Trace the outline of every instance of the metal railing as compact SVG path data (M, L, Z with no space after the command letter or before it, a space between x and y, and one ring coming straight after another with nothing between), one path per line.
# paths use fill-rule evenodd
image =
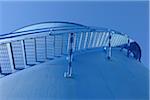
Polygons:
M141 56L141 50L138 44L128 36L126 34L122 34L114 30L112 30L104 28L92 28L78 24L65 22L49 22L45 23L42 23L36 24L22 28L13 32L9 34L1 35L0 38L0 65L1 73L6 75L15 72L15 70L18 70L26 68L29 66L32 66L39 63L39 62L43 62L49 59L51 60L61 56L68 56L68 70L65 74L65 77L70 77L71 75L72 69L71 64L74 52L78 52L78 51L104 47L107 48L107 55L108 59L111 59L111 52L112 48L117 47L123 48L127 49L127 56L129 56L131 52L132 53L134 54L134 58L140 60ZM45 26L43 25L46 24Z

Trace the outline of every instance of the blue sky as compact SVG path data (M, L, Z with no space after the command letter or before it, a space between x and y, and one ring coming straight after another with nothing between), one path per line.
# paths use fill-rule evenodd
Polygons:
M80 1L78 0L78 2L72 1L73 2L65 1L56 1L58 2L50 1L42 1L36 2L32 1L28 2L21 1L23 2L15 1L11 2L7 1L6 2L2 1L0 3L0 34L8 33L21 27L31 24L40 22L51 21L66 21L78 23L83 24L89 26L94 26L110 28L127 34L131 37L138 42L142 49L142 61L147 68L148 66L148 62L149 62L148 58L149 44L149 38L148 40L149 34L149 25L148 0L147 2L137 1L121 1L123 2L115 1L106 1L108 2L100 1Z

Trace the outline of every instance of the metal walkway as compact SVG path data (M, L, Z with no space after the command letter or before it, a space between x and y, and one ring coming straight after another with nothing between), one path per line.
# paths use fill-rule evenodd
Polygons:
M108 61L106 54L101 48L96 50L91 50L84 52L79 52L74 55L74 60L72 64L73 66L73 74L72 78L68 79L63 77L64 71L66 71L66 67L68 64L65 57L56 58L55 60L49 60L43 63L38 64L34 66L12 74L0 79L0 100L57 100L88 100L86 99L95 100L123 100L121 99L128 100L148 100L149 93L148 74L148 70L140 63L131 57L127 57L125 52L118 49L113 49L113 54L112 59Z
M30 66L34 66L35 65L45 61L48 59L54 59L55 57L68 56L68 68L66 73L65 74L66 78L71 76L71 65L74 53L79 52L84 50L85 51L89 49L99 48L103 48L106 50L107 54L106 54L108 59L111 59L113 47L114 48L118 47L122 49L121 50L125 48L127 51L127 56L133 56L135 59L140 61L141 55L141 51L140 47L137 43L137 42L132 39L127 35L111 29L104 28L90 27L74 23L66 22L47 22L43 23L39 23L27 26L16 30L10 33L6 34L0 36L0 74L5 75L13 73L19 70L24 69Z

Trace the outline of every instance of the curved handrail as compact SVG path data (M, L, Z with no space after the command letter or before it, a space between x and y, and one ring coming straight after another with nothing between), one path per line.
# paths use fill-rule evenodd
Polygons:
M91 27L69 22L61 22L57 21L55 22L45 22L46 24L51 23L49 24L54 24L51 26L47 26L43 28L39 27L35 29L23 30L25 29L29 29L26 27L30 27L41 24L45 24L43 23L33 24L19 29L14 31L9 34L1 35L0 40L0 63L1 73L8 74L6 73L11 73L16 69L20 69L25 68L29 65L33 65L40 61L45 61L45 59L52 59L52 58L64 55L70 55L74 52L76 52L93 48L107 47L107 55L109 60L111 57L111 48L116 47L124 48L127 49L127 56L129 56L131 52L132 53L133 53L135 59L139 60L140 62L141 54L141 49L139 45L132 39L127 35L112 29L105 28ZM71 54L70 52L71 49Z
M61 24L58 26L65 27L68 25L71 25L81 27L87 27L85 26L84 25L71 22L59 21L49 21L47 22L42 22L28 25L18 29L17 29L12 32L16 32L22 29L33 26L42 24ZM48 26L51 27L51 25ZM56 25L54 25L54 26L55 26Z

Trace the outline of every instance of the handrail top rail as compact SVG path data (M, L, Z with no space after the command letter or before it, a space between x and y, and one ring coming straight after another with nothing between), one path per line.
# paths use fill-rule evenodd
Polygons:
M62 33L69 32L77 32L82 31L80 32L84 31L83 32L87 30L87 31L100 32L113 32L113 33L122 35L127 36L127 35L112 29L105 28L103 27L87 26L80 24L70 22L56 21L51 21L47 22L44 22L28 25L18 29L12 32L5 34L0 35L1 39L0 37L0 40L4 39L11 38L19 36L33 34L37 33L46 32L61 33L62 30Z

